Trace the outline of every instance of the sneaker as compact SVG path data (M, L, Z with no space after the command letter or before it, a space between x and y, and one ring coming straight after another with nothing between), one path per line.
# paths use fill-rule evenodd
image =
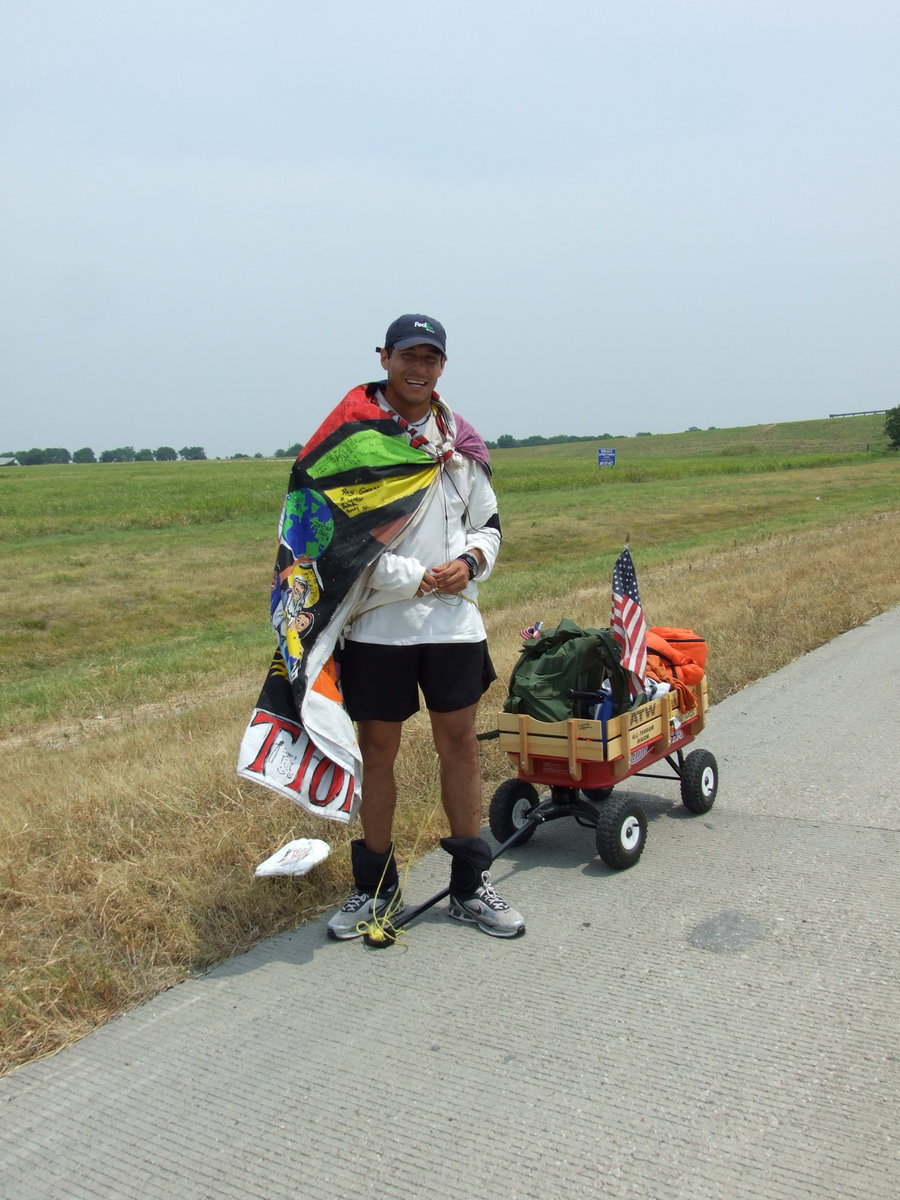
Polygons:
M375 920L390 919L393 925L402 917L404 910L399 884L377 895L355 890L343 905L329 920L326 932L330 938L341 940L356 938L366 932L365 926Z
M450 917L464 922L475 923L483 931L490 935L500 937L517 937L525 932L524 918L503 899L492 885L489 872L482 872L482 885L471 898L463 899L451 894L448 912Z

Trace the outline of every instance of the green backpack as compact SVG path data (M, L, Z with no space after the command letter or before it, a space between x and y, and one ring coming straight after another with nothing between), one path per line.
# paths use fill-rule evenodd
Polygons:
M540 637L523 645L509 682L509 694L503 706L505 712L523 713L543 722L559 721L574 717L586 717L593 706L592 701L566 697L569 690L596 691L606 678L611 682L614 716L626 711L632 706L627 675L621 664L620 650L610 629L582 628L564 617L557 627L541 631Z

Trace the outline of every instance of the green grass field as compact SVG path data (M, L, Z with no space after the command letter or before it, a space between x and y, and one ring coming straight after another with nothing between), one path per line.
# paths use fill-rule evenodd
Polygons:
M290 465L282 459L10 468L0 471L0 735L5 767L0 816L0 1071L53 1050L155 991L327 908L346 892L351 829L324 822L234 775L237 747L272 653L268 598L277 523ZM598 469L595 442L511 449L492 454L505 540L497 570L479 595L499 677L479 710L480 729L494 728L524 624L567 616L582 624L608 624L612 564L629 534L648 623L694 627L709 641L709 689L714 702L900 601L900 537L900 456L888 450L880 416L617 440L618 466ZM411 720L397 767L402 798L394 833L402 862L432 847L443 830L427 720ZM332 857L303 879L253 881L254 865L292 837L326 836ZM483 800L512 769L494 742L482 748Z
M275 529L290 464L280 459L7 468L0 483L0 732L28 731L37 722L87 719L239 675L264 662L273 641L265 620ZM504 533L501 568L481 596L485 613L507 608L524 596L565 595L594 577L605 587L614 557L629 534L638 570L695 552L889 510L897 505L897 456L887 453L880 416L618 439L616 467L597 468L597 442L498 450L492 455Z

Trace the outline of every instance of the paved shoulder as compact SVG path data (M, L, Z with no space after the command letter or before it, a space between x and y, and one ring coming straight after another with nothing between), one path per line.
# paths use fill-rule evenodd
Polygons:
M694 818L680 805L677 783L636 776L620 786L639 796L651 819L647 847L635 868L613 873L594 855L593 831L566 819L550 823L494 866L502 891L527 916L527 937L501 942L432 910L388 951L326 941L323 920L270 940L205 976L177 987L61 1053L0 1080L0 1195L5 1200L332 1200L348 1197L528 1200L676 1200L894 1200L898 1175L898 861L899 609L873 620L713 708L701 740L720 761L720 794L711 812ZM411 901L422 900L446 884L450 860L439 850L416 865L407 882Z
M900 817L900 608L896 608L841 636L713 707L704 739L720 761L724 803L731 810L899 828Z

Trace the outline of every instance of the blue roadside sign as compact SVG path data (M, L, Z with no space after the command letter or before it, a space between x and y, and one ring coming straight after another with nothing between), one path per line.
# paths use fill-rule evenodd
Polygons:
M615 448L598 448L598 466L610 465L614 467L616 460L616 452Z

